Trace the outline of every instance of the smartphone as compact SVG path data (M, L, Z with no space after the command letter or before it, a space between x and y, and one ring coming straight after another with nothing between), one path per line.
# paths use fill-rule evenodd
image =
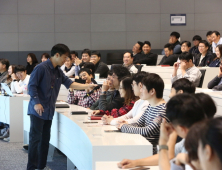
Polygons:
M122 132L119 130L104 130L104 132Z

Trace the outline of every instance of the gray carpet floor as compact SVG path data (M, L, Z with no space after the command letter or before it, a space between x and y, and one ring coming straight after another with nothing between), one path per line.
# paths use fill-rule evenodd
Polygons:
M27 151L24 151L22 147L23 145L23 143L16 143L6 142L2 140L0 140L0 170L26 170L27 161L28 159L28 155ZM66 160L67 162L66 156L60 153L56 150L53 158L53 162L48 162L47 165L49 167L53 170L66 170L67 166L66 165Z

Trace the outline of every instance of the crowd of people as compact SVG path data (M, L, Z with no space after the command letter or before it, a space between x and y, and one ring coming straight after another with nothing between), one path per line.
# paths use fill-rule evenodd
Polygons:
M51 56L46 53L42 54L40 65L34 53L27 54L27 66L17 65L10 65L8 59L0 59L0 83L6 83L10 88L12 92L19 93L28 93L31 97L29 105L28 114L30 114L32 132L30 132L29 160L28 165L29 169L36 168L43 169L46 165L45 154L49 144L43 147L43 142L48 143L50 138L50 129L55 107L55 103L58 93L60 85L63 84L69 89L67 100L69 104L75 104L93 110L92 115L101 115L103 124L116 126L122 133L128 133L139 134L146 138L153 146L153 156L136 160L125 159L118 163L118 166L123 169L147 165L159 165L161 170L174 169L186 169L190 167L205 170L212 166L214 170L222 168L222 151L220 141L222 141L222 117L214 118L216 108L215 104L209 95L202 93L195 94L195 89L200 85L201 73L198 66L219 67L219 74L209 82L208 88L216 90L222 90L222 40L218 31L209 31L206 35L207 40L202 40L201 36L195 35L193 38L193 48L189 41L179 42L180 36L179 32L171 32L169 40L162 52L164 56L161 61L157 64L157 54L151 53L151 44L149 41L141 42L137 42L133 47L131 52L123 53L123 65L113 65L110 70L107 65L101 61L101 55L99 51L91 51L88 49L84 49L79 60L78 53L74 51L69 51L68 47L62 44L58 44L53 47L51 51ZM166 65L173 66L173 72L171 76L172 85L171 90L170 99L167 103L163 98L164 84L163 80L158 74L145 72L140 70L139 66L144 64L149 65ZM0 121L0 128L2 129L0 138L9 138L9 125ZM102 86L94 90L97 85L95 74L99 74L101 78L106 78ZM46 127L46 133L42 134L35 129L43 128L39 125ZM37 153L37 148L39 142L44 151ZM36 154L40 154L41 161L36 164ZM68 78L75 78L75 82L72 81ZM40 140L44 138L45 142ZM36 124L38 121L40 125Z

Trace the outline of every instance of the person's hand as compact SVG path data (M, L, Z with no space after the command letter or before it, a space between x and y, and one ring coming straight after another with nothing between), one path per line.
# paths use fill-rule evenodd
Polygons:
M136 164L136 160L133 160L125 159L121 161L122 162L117 163L117 166L122 169L124 169L133 168L137 166Z
M189 164L189 160L188 155L187 153L180 153L176 156L175 163L177 165L182 165Z
M34 106L34 110L40 115L38 116L42 116L42 114L44 111L44 109L42 105L41 104L37 104Z
M184 70L185 72L186 68L186 62L182 62L180 63L181 69L182 70Z
M76 58L75 61L75 65L80 65L81 62L82 64L82 58L81 60L78 58Z
M108 81L104 81L102 87L102 92L107 91L108 91L109 87L109 85Z
M125 124L127 123L122 123L122 121L117 121L116 126L117 129L121 129L121 127Z
M178 70L180 63L176 62L175 62L173 66L174 69L177 70Z
M75 79L79 79L79 76L75 76Z
M14 72L13 74L12 72L11 76L12 80L16 80L17 78L17 77Z
M222 70L219 66L219 71L218 78L221 78L222 76Z
M164 118L161 124L160 130L159 145L166 145L169 139L170 134L173 132L172 124L171 126L169 123L168 124Z
M94 110L92 113L92 115L96 115L100 113L100 110Z
M112 120L113 120L113 116L110 116L104 115L101 120L102 120L102 121L104 125L109 125Z

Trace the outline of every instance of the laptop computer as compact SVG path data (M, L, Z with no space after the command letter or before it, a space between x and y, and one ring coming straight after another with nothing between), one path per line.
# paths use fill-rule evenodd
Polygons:
M1 88L3 88L5 90L6 94L12 97L16 95L12 93L10 89L6 83L1 83Z

